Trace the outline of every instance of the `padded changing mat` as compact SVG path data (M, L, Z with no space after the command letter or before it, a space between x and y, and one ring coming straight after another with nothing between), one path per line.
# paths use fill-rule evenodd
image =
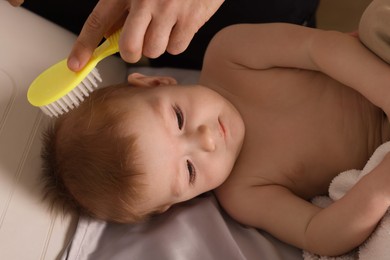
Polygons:
M40 180L40 166L41 132L50 119L43 115L40 110L31 106L26 99L27 90L29 85L36 76L49 66L66 57L75 39L74 35L31 13L22 8L14 8L5 1L0 1L0 151L0 259L14 260L19 259L57 259L61 254L63 249L73 235L77 218L69 216L57 216L50 213L46 204L41 201L42 196ZM112 83L124 81L126 72L125 65L117 59L113 58L103 64L116 73L102 74L103 80Z

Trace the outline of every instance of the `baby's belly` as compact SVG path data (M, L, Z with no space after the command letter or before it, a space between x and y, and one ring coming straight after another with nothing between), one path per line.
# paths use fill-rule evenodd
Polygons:
M343 171L362 168L376 148L382 143L382 111L368 101L356 91L320 73L297 70L284 70L276 69L265 72L246 85L241 86L249 91L241 93L243 101L236 97L232 98L232 103L236 104L244 119L246 127L245 138L241 153L230 177L224 186L233 189L237 187L244 188L255 185L282 185L301 197L307 199L326 193L333 178Z
M289 145L288 153L282 152L285 148L280 143L279 155L275 154L275 157L285 156L286 162L275 169L275 174L281 174L280 183L287 187L293 192L302 197L308 199L321 194L326 194L331 181L339 174L344 171L352 169L362 169L376 148L382 143L380 139L381 132L377 130L381 127L378 119L371 122L372 127L364 127L369 122L359 121L349 127L335 126L324 125L321 129L314 130L315 134L309 133L305 135L296 135L294 141L288 141ZM300 145L305 143L309 145Z
M318 123L317 130L313 121L312 131L296 133L292 139L286 138L284 143L275 142L275 146L280 148L274 150L274 157L277 161L282 162L273 169L273 173L280 176L278 180L280 184L288 188L301 197L308 199L318 195L327 193L330 182L341 172L352 169L362 169L374 151L381 143L380 119L377 113L370 112L369 120L357 120L348 122L348 120L341 120L338 122L327 122L322 125Z
M259 182L255 185L277 184L284 186L302 198L309 199L315 196L327 193L329 185L333 178L342 172L351 169L361 169L365 164L373 152L381 143L382 111L373 105L355 91L323 76L318 82L310 82L311 89L317 86L325 86L319 91L308 89L300 89L304 94L312 92L312 96L301 96L299 102L290 99L295 95L286 95L289 99L275 109L274 120L266 125L260 123L247 125L246 140L251 144L244 144L243 148L247 158L246 165L242 164L244 175L248 175L252 182ZM257 118L257 122L262 122L262 118ZM240 164L235 171L240 172ZM288 107L288 102L293 105ZM255 117L250 121L256 121ZM284 110L279 109L284 106Z

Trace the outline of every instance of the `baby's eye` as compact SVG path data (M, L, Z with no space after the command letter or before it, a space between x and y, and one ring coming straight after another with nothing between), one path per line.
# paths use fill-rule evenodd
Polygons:
M194 184L195 183L196 175L195 167L193 165L188 159L187 161L187 165L189 176L189 182L190 184Z
M182 111L176 104L174 107L173 107L177 118L178 128L181 130L183 128L184 118Z

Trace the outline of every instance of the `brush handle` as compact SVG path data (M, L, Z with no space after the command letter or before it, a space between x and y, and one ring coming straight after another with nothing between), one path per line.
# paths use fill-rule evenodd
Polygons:
M93 56L96 60L96 62L98 62L107 57L115 53L119 52L119 44L118 46L119 39L122 29L119 29L105 40L100 46L96 48L93 54Z

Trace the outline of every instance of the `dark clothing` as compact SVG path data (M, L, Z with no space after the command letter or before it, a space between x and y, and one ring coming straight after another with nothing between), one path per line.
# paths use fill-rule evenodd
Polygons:
M156 59L150 60L152 66L159 67L173 67L195 69L200 69L202 64L203 57L208 44L213 36L220 30L229 25L240 23L259 23L282 22L306 25L306 26L315 27L315 14L320 0L226 0L214 15L195 35L186 51L179 55L171 55L167 53ZM79 33L85 21L98 1L96 0L65 0L61 1L45 0L36 0L32 1L25 1L24 7L44 17L77 34Z

